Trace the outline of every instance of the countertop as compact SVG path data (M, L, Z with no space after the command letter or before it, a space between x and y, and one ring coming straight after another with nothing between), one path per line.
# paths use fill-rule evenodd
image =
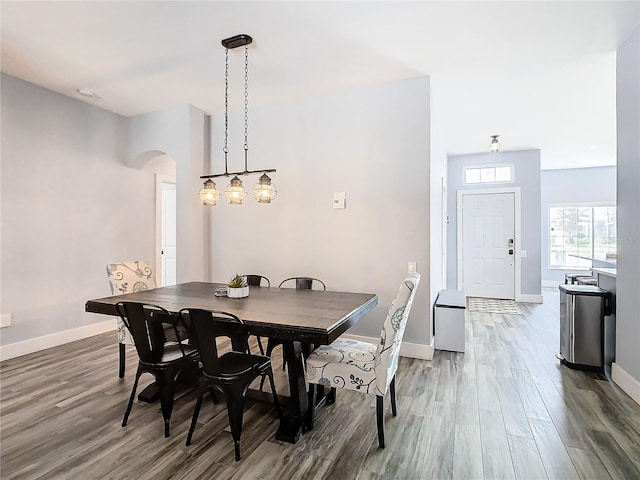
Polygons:
M605 275L615 278L617 277L617 268L615 267L595 267L591 269L594 273Z
M569 253L568 255L573 257L591 261L596 262L608 264L614 267L617 263L617 258L607 258L606 256L602 255L590 256L586 255L576 254Z

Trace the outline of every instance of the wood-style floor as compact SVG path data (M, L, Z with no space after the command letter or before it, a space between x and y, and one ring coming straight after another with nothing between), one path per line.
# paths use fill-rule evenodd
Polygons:
M171 423L171 437L165 440L159 405L135 402L127 427L120 426L137 363L134 348L128 348L128 369L124 381L117 378L117 346L114 332L1 363L0 474L1 479L314 479L486 479L507 478L530 479L640 479L640 407L603 375L574 371L560 365L555 356L558 349L558 298L555 290L547 290L544 305L521 304L526 315L503 315L467 312L467 345L465 354L437 351L432 362L402 358L397 373L398 417L386 412L387 449L377 449L374 399L356 392L339 391L336 404L324 408L316 417L315 429L293 445L274 440L277 418L269 405L253 404L246 407L242 440L242 461L234 462L225 406L205 401L191 447L184 444L195 400L193 391L181 390L176 400ZM279 350L274 353L279 390L286 390ZM143 376L142 385L152 380Z

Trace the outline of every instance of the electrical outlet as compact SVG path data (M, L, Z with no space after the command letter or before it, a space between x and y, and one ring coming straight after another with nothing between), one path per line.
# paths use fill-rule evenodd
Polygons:
M11 315L9 312L8 314L4 314L0 315L0 328L3 328L8 327L12 325L11 320Z
M345 209L346 207L346 192L335 192L333 195L333 208L336 209Z
M408 273L413 273L417 272L417 262L413 261L414 262L408 262Z

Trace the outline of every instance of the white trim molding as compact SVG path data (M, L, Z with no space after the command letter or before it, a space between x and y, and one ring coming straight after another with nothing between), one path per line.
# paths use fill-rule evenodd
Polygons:
M400 348L400 356L425 360L433 360L434 350L433 345L418 344L405 342L402 342ZM381 339L377 338L346 334L345 334L341 336L348 339L370 343L377 345Z
M637 403L640 405L640 382L633 377L616 363L612 363L611 375L613 382L617 385Z
M6 345L0 346L0 361L4 361L10 359L37 352L49 348L58 346L75 341L80 340L104 333L110 332L114 332L114 344L117 342L115 317L108 320L68 330L26 340Z

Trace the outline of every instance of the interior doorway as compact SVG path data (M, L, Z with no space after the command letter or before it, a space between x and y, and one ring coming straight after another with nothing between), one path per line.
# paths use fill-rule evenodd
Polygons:
M516 253L517 231L516 227L518 211L515 191L504 191L498 189L485 191L460 191L458 195L458 288L464 289L466 296L514 300L519 272Z
M175 285L177 280L177 240L176 229L176 186L175 179L156 174L156 250L157 254L156 265L157 272L159 273L158 282L160 286Z

